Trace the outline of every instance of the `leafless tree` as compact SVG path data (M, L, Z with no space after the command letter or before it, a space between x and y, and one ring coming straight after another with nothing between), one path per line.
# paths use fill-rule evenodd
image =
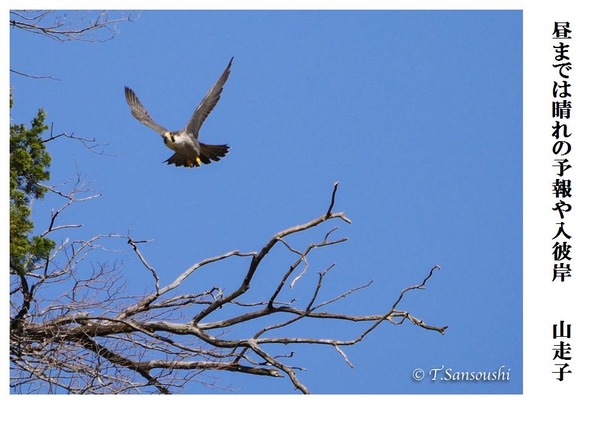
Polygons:
M132 14L122 12L114 18L108 11L64 11L42 10L10 10L10 24L12 28L47 37L54 41L61 42L79 41L88 42L105 42L114 38L118 32L118 25L125 22L130 22L134 19ZM10 72L19 75L35 79L57 79L48 75L38 75L10 68Z
M11 387L15 393L172 393L182 389L192 381L204 382L208 371L221 371L288 379L295 388L304 393L310 392L299 377L303 367L293 365L295 351L309 345L334 348L345 363L353 366L343 348L358 344L375 329L385 324L398 325L409 322L423 329L444 333L446 326L432 326L399 307L408 292L424 289L438 267L434 265L420 283L402 289L383 312L359 315L339 312L339 301L371 287L371 282L332 294L326 278L334 265L315 273L308 263L318 249L331 248L347 240L336 236L338 227L326 227L335 221L351 223L343 212L334 212L337 188L336 182L327 209L320 217L275 233L257 252L232 251L198 261L166 285L160 280L160 273L142 254L144 242L116 234L99 235L83 241L65 239L48 258L25 275L11 275L11 330L10 335ZM117 263L95 263L90 257L112 239L130 248L149 278L151 288L137 295L126 292L127 284ZM240 280L231 287L197 287L197 283L190 283L192 275L218 262L229 262L243 260ZM78 230L79 224L59 224L60 217L71 206L95 198L79 180L68 195L55 188L49 189L64 200L64 205L52 213L45 236L56 236L62 232ZM361 328L353 337L342 339L302 336L302 323L308 320L354 324ZM275 254L291 258L280 275L272 275L269 285L256 282L255 276L267 257ZM319 240L299 248L295 245L300 232L315 233L320 230ZM302 282L303 297L297 287L308 274L314 274L314 282Z
M108 11L93 12L89 11L72 11L64 12L49 10L12 10L10 14L10 23L11 27L47 37L58 42L80 41L91 42L104 42L114 38L117 33L117 27L119 23L132 21L132 14L126 14L113 18Z

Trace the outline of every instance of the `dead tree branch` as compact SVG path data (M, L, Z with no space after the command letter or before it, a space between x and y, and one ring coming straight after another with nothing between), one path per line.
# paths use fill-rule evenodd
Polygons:
M167 284L162 283L159 270L146 259L140 249L145 242L126 237L134 256L151 277L152 288L141 295L126 294L116 266L99 266L85 278L81 276L82 259L94 253L101 242L118 235L99 236L83 242L63 242L49 261L30 274L14 280L11 296L11 385L15 390L31 392L106 393L172 393L192 381L202 381L207 371L223 371L288 379L293 387L303 393L310 392L301 377L302 367L293 365L294 353L282 349L294 345L330 346L352 368L352 362L341 348L358 344L374 330L386 323L400 326L407 321L418 327L443 334L447 326L431 325L400 308L401 301L410 292L424 289L439 267L435 265L421 283L402 289L384 312L358 315L333 311L329 308L359 291L370 289L372 281L336 294L328 284L328 275L336 269L334 263L315 273L311 272L317 251L331 249L348 239L335 237L337 227L327 229L319 240L302 248L296 247L298 233L317 230L320 226L336 220L351 223L343 212L334 212L338 184L335 183L326 212L319 217L276 233L259 250L252 252L232 251L196 262ZM190 283L191 277L210 265L225 261L242 267L240 283L233 287L216 287L199 289ZM303 328L294 326L306 319L352 323L362 328L350 339L296 335ZM274 278L270 286L254 282L257 270L263 267L264 259L277 250L292 257L290 265ZM71 205L94 197L54 191L67 202L53 216L45 235L77 227L69 224L57 225L57 218ZM308 275L315 275L315 281L310 283ZM52 289L54 283L62 292Z
M90 11L75 11L63 12L48 10L12 10L10 14L10 26L14 28L47 37L58 42L80 41L89 42L103 42L113 39L118 32L118 24L133 21L133 14L129 14L115 18L111 17L108 11L102 11L95 15L90 15Z
M106 156L107 154L103 151L98 149L108 145L105 143L96 143L96 138L91 138L83 137L79 136L74 133L70 133L64 132L57 134L54 133L54 125L52 122L50 129L50 137L42 141L44 144L61 138L65 138L71 140L77 141L83 145L87 150L91 151L96 154Z
M106 42L112 39L117 35L120 24L135 21L133 13L120 12L120 16L114 17L107 11L94 12L88 11L76 11L30 10L10 10L10 28L46 37L57 42L70 42L74 41L91 42ZM28 78L58 80L58 78L46 75L39 75L25 72L11 68L9 72Z

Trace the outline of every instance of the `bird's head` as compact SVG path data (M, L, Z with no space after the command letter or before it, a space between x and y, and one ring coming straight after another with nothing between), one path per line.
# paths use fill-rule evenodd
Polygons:
M169 145L170 143L174 143L174 138L172 133L170 132L166 132L163 136L163 140L166 145Z

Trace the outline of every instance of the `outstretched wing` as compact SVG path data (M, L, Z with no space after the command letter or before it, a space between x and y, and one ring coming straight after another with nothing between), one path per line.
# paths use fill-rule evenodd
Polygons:
M125 94L126 100L131 110L132 115L138 120L142 123L155 131L162 136L169 131L163 127L159 125L153 120L148 112L141 103L131 88L125 87Z
M193 114L185 129L185 132L192 135L198 140L198 136L199 130L207 117L218 102L225 83L229 77L231 65L232 66L233 56L220 77L212 87L196 109Z

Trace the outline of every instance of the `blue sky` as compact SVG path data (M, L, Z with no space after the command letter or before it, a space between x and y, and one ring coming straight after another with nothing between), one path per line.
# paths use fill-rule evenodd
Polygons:
M135 12L135 22L120 25L116 38L102 44L56 42L11 30L11 68L32 74L50 75L58 80L36 80L10 75L15 102L11 115L14 121L27 124L40 106L45 108L55 131L96 138L106 156L96 155L74 141L52 142L52 182L63 182L79 171L102 198L82 205L68 217L69 222L84 222L83 234L116 232L154 241L143 245L144 254L167 283L196 261L235 249L256 251L277 231L318 217L328 208L333 182L340 181L336 209L345 212L353 224L328 224L349 241L317 255L309 270L311 274L337 263L327 280L332 294L374 280L368 291L343 305L370 314L382 311L404 287L420 283L434 265L441 266L424 291L411 293L401 307L432 325L449 325L445 336L409 325L382 327L357 346L347 350L353 369L331 348L295 348L296 364L308 368L299 377L313 393L521 393L523 380L522 255L522 13L518 11L341 11L333 12L203 11ZM230 154L220 162L196 169L177 168L161 163L171 155L158 135L132 118L123 95L123 86L132 87L157 122L173 130L180 129L233 55L235 60L221 100L200 131L203 142L230 144ZM294 393L289 381L213 373L208 379L218 387L191 386L186 392L223 392L219 386L241 393ZM447 382L411 379L413 369L450 368L454 371L495 371L502 366L511 373L509 382ZM152 282L123 243L113 243L132 292L152 286ZM235 286L237 268L216 267L192 282L202 288ZM281 263L273 258L259 278L266 287L276 281ZM345 335L346 330L309 323L300 333L322 332L327 336ZM38 203L35 215L43 221L53 203ZM318 230L311 236L298 238L298 244L320 240L326 230Z

